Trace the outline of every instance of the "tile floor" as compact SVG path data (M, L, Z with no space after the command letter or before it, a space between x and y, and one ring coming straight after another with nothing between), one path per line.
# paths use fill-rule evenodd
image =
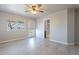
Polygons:
M75 45L77 46L69 46L60 44L50 41L47 39L40 39L32 38L28 38L30 39L26 39L14 41L6 43L0 44L0 55L78 55L79 53L79 46Z

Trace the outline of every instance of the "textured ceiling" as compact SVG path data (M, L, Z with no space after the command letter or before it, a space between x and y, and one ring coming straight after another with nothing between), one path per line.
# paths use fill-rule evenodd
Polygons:
M39 13L35 14L35 15L29 12L24 12L24 6L25 8L24 4L0 4L0 11L6 12L10 13L17 14L24 16L26 16L32 18L39 18L47 15L55 12L61 10L68 8L79 8L79 4L42 4L43 6L43 10L46 12L42 13Z

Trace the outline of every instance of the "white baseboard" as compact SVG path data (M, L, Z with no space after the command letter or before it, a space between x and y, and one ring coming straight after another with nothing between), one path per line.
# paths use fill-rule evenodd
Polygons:
M0 42L1 43L6 43L12 41L21 40L27 38L25 37L21 38L19 38L8 40L7 40Z
M58 41L51 39L49 40L55 42L66 45L74 45L74 43L69 43Z
M66 45L75 45L75 43L69 43Z

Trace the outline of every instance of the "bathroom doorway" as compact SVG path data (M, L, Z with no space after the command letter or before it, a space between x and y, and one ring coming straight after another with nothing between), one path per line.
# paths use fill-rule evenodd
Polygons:
M44 38L49 38L50 36L50 19L46 20L45 19L44 28Z

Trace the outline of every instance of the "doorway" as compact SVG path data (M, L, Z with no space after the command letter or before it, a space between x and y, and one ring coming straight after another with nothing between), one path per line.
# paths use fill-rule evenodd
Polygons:
M44 28L44 38L49 38L50 36L50 19L46 20L45 19Z

